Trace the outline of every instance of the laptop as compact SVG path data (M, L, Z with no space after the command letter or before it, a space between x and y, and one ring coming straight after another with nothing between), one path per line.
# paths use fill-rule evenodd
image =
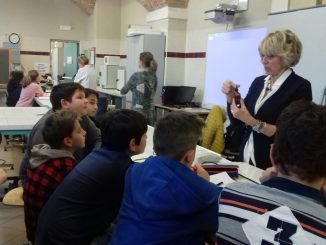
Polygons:
M196 89L196 87L184 86L163 86L162 91L162 104L168 106L177 106L184 107L191 106L192 104L192 100L194 96Z

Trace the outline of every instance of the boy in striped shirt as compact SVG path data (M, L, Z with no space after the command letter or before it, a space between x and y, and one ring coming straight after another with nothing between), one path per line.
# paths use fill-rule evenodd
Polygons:
M279 117L276 125L278 130L275 135L274 144L271 148L271 160L274 166L266 172L261 185L250 183L233 183L224 187L219 200L219 228L217 234L217 244L260 244L264 245L275 244L326 244L326 216L325 199L326 171L326 108L307 101L297 101L288 106Z

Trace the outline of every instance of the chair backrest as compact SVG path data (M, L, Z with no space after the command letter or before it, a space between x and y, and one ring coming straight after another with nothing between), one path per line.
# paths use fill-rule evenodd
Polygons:
M206 119L205 123L205 127L203 128L202 135L202 140L201 145L206 148L218 153L221 153L224 149L224 130L225 112L222 108L216 105L214 105L211 109Z

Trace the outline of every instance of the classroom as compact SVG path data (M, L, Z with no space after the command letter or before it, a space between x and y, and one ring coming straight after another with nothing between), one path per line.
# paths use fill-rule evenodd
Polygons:
M108 244L326 244L326 169L324 165L326 128L326 82L324 65L326 57L326 20L326 0L9 0L0 0L0 116L0 245L85 244L95 245ZM61 205L74 208L62 210ZM74 201L70 204L62 199Z

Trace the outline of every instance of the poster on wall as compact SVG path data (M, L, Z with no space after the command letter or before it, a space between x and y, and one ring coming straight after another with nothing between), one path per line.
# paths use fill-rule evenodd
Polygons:
M35 62L34 65L34 69L38 71L40 75L45 75L43 74L49 73L49 64L45 62Z

